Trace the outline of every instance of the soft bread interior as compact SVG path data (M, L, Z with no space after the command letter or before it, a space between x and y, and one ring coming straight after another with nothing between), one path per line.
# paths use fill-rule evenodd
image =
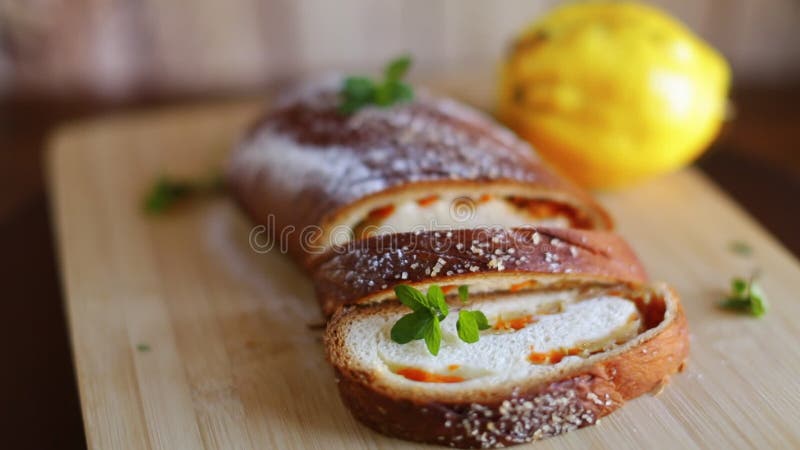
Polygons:
M492 328L481 332L480 341L469 345L458 338L456 328L458 306L454 305L442 325L443 339L438 357L431 355L421 340L402 345L391 341L390 332L392 325L410 310L394 302L360 308L369 312L351 314L350 319L332 323L339 330L330 330L340 336L340 351L331 352L334 365L345 364L349 369L369 373L378 385L395 392L413 393L415 398L428 396L439 399L456 398L461 400L483 390L525 385L560 378L600 359L608 357L640 343L666 322L673 311L665 307L663 294L603 289L575 289L554 291L529 291L513 295L478 298L465 308L484 311Z
M378 235L421 230L445 230L490 227L509 228L534 225L539 226L585 228L589 226L579 212L557 201L503 196L499 197L485 194L476 197L463 194L450 194L441 195L429 195L421 198L411 199L407 198L375 208L353 226L353 237L357 239Z
M433 284L439 284L446 295L455 299L458 286L463 285L468 285L470 294L474 295L493 294L512 294L532 290L565 290L585 286L589 283L599 284L599 277L593 275L571 274L568 280L561 274L548 274L538 273L534 275L510 271L499 271L485 274L479 278L470 273L454 274L440 273L436 275L446 275L442 279L432 278L418 282L412 282L408 284L424 292ZM361 304L376 303L394 299L394 292L387 284L387 288L362 297L356 302ZM609 286L616 284L608 282Z

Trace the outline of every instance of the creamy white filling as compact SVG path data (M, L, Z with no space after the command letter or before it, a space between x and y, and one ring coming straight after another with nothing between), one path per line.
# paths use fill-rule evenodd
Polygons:
M497 227L508 228L529 225L535 225L559 227L570 227L569 218L562 216L543 218L533 218L523 210L516 207L502 199L492 199L482 202L455 197L444 197L425 205L420 205L418 201L408 201L397 204L392 214L383 219L375 234L393 233L420 230L435 230L464 229L482 227Z
M573 291L550 293L532 293L498 301L476 302L468 307L483 311L493 326L500 317L506 320L531 314L536 320L518 330L499 331L492 329L481 332L480 341L469 345L458 338L456 327L457 311L453 309L441 325L443 337L438 357L431 355L421 340L400 345L391 340L390 329L402 313L388 319L377 316L365 317L352 327L346 338L348 347L354 349L359 362L397 383L424 388L427 386L453 390L474 388L477 384L519 381L546 374L587 357L587 351L582 355L564 356L559 363L534 364L529 358L532 352L541 353L579 348L596 352L633 338L638 332L641 323L636 306L631 300L615 296L603 296L572 303ZM419 369L429 373L460 376L465 380L457 383L428 383L410 380L394 372L404 368ZM553 303L561 304L560 312L552 314ZM550 309L551 314L540 314L544 309Z

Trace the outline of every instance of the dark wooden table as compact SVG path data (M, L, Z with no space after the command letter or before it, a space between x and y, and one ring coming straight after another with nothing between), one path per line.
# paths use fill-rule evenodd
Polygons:
M132 103L6 99L0 101L0 237L0 273L4 282L4 306L0 332L5 351L5 367L0 372L0 403L2 411L2 448L24 449L83 448L85 443L63 309L43 176L42 155L48 132L61 122L116 111L151 107L185 99L150 99ZM698 165L738 201L796 255L800 255L800 119L800 85L776 89L740 89L733 94L738 116Z

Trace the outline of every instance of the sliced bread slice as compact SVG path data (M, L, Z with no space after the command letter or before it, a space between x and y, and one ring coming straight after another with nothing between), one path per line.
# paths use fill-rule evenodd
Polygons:
M614 233L557 228L527 227L513 229L495 228L443 231L427 231L377 236L334 248L321 258L313 274L317 296L323 311L328 316L345 305L381 302L394 297L393 287L398 284L407 284L423 290L431 284L440 284L446 294L454 295L457 285L468 285L471 293L521 292L546 286L566 288L570 285L593 283L645 282L646 278L644 269L626 242Z
M595 423L630 399L662 386L669 376L682 368L689 349L687 325L677 294L665 286L637 287L584 284L580 287L526 291L521 293L487 294L476 298L467 308L484 311L492 327L482 332L478 343L466 344L455 335L455 310L442 323L443 342L437 357L429 354L420 340L401 345L391 341L389 330L409 309L395 301L345 307L334 316L327 327L325 339L329 359L335 370L342 399L358 419L379 432L409 440L466 448L508 446L550 436Z

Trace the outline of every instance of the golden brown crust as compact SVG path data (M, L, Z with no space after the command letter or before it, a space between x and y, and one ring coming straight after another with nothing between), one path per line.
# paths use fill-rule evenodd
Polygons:
M578 209L590 219L592 228L607 229L612 226L609 216L594 200L579 188L548 170L528 145L484 115L454 101L421 94L415 101L386 108L366 108L348 116L337 113L338 97L335 90L324 90L279 104L255 126L233 154L229 166L227 180L233 196L256 223L266 224L268 215L273 214L278 231L294 226L290 247L294 256L303 261L307 259L300 245L301 239L325 241L326 231L359 205L385 193L393 195L416 186L430 194L444 190L472 192L477 189L511 188L517 195L545 199L554 199ZM303 238L299 233L309 227L321 227L318 237L312 230Z
M571 282L619 282L640 283L646 280L645 271L629 246L619 237L613 233L554 228L532 227L512 229L489 228L435 232L429 231L377 236L334 248L321 258L313 273L313 279L318 299L325 315L330 315L343 306L359 303L377 302L393 297L393 287L398 284L407 284L421 288L434 283L449 285L471 284L477 281L492 283L494 293L505 290L510 286L535 279L538 287L544 283Z
M330 358L334 364L341 397L356 418L381 433L409 440L465 448L508 446L540 439L596 423L599 419L620 407L626 401L657 389L668 381L669 377L682 369L689 350L687 321L675 293L671 290L665 295L674 303L663 324L635 346L558 379L517 387L487 400L450 402L439 402L402 396L377 384L368 372L352 371L342 365L340 357L331 353L336 351L337 334L330 327L326 338ZM664 311L668 307L651 298L651 307Z

